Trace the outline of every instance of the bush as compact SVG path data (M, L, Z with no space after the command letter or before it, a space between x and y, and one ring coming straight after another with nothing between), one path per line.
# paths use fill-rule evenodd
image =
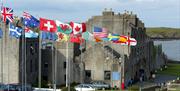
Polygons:
M130 87L128 87L128 91L139 91L139 87L135 85L134 85Z
M68 87L63 87L61 91L68 91ZM71 86L70 91L77 91L72 87Z

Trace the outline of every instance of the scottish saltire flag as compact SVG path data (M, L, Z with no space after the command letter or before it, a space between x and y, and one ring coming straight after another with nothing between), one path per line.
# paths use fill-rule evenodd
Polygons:
M13 37L20 38L20 37L22 34L23 29L17 27L10 23L9 26L9 35Z
M37 19L33 16L26 12L23 12L23 24L28 27L32 27L32 28L40 26L39 25L39 20Z
M1 13L1 14L3 17L3 21L6 22L13 22L13 9L7 7L3 7Z
M111 34L111 33L108 35L109 41L118 41L120 37L120 35L116 34Z
M27 27L25 27L24 31L25 29L25 37L28 38L37 38L38 37L38 33L35 32L31 30Z
M41 39L44 40L51 40L56 41L58 37L57 37L56 33L47 32L43 31L41 31Z
M3 32L1 28L0 29L0 38L4 37L3 36Z
M107 38L108 34L108 32L106 28L104 28L94 27L94 29L93 33L94 37L97 37L102 39L103 38Z

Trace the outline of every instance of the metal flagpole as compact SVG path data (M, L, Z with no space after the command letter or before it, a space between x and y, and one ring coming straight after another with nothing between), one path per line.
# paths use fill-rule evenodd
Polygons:
M55 47L56 45L55 50L55 77L54 75L55 83L55 88L54 86L55 91L56 91L56 82L57 78L56 80L57 73L56 75L57 69L57 53L58 49L57 46L58 46L56 41L56 43Z
M25 73L24 71L25 81L25 91L27 90L26 85L27 87L27 66L26 53L26 42L25 31L25 27L23 28L24 30L23 29L24 33L24 57L25 65L24 63L25 69L24 67Z
M8 48L7 49L8 49L8 52L7 53L8 53L7 61L8 61L8 91L9 91L9 61L11 61L9 60L9 55L10 55L8 52L9 52L9 49L10 49L10 40L8 40L8 42L7 41L8 45L7 44ZM9 31L8 34L9 34ZM8 39L9 39L9 38Z
M68 87L68 42L70 41L67 41L66 44L66 87Z
M54 41L52 39L51 50L52 62L52 80L53 86L53 90L55 90L54 81Z
M40 90L41 86L41 37L40 39L41 35L41 31L39 34L39 68L38 81L38 87Z
M24 66L25 62L25 58L24 60L25 56L23 55L25 55L24 51L25 53L24 48L25 45L24 42L25 38L24 40L25 32L26 31L22 31L22 39L21 44L22 48L21 52L23 53L21 53L22 59L22 90L24 90L24 82L25 78L23 77L25 77L24 73L25 71L24 67L25 65Z
M3 56L3 50L4 48L3 47L4 35L6 33L2 34L1 45L1 83L3 83L3 59L4 61ZM3 32L6 32L4 31L6 30L3 31L3 24L4 24L2 20L1 22L1 27ZM3 8L3 0L1 0L1 11Z
M83 68L82 55L82 43L80 45L81 57L81 67L82 67L81 70L81 83L83 83L83 69L82 68ZM81 42L82 42L82 38L81 37Z
M4 33L5 37L4 36L5 43L4 41L5 45L9 44L6 42L8 41L7 36L6 26L6 22L4 22L4 31L5 29ZM6 47L7 46L2 46L6 48L3 49L5 49L4 54L6 55L7 54L7 50L8 46ZM8 61L8 56L4 58L6 60L4 61ZM8 83L8 87L9 89L9 85ZM6 84L6 79L5 82ZM3 65L4 65L4 64L3 63ZM3 69L4 71L4 68Z
M70 60L68 60L68 83L69 87L68 85L68 91L70 91L70 86L71 82L70 75L71 71L70 73Z
M3 49L4 51L3 44L4 38L4 34L2 35L1 44L1 83L3 83L3 57L4 59L3 54ZM6 30L3 31L3 27L2 29L3 25L3 22L1 22L1 27L3 32L6 32L4 31Z

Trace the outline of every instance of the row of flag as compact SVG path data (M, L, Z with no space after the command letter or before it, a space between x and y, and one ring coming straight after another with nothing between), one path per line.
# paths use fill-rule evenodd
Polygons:
M111 41L114 43L118 43L124 45L133 45L133 46L137 44L137 41L133 38L128 37L130 36L124 36L117 34L112 34L107 32L109 31L105 28L95 27L94 26L93 33L86 31L86 24L84 23L78 23L72 22L68 23L64 23L60 21L56 20L55 21L53 20L42 18L39 19L39 20L30 14L26 12L23 12L23 17L21 17L21 20L24 26L25 26L24 29L17 27L12 24L13 20L13 11L11 8L3 7L1 14L3 17L3 21L6 22L10 22L9 25L9 32L10 36L12 36L18 38L21 36L23 31L25 31L25 37L28 38L36 38L39 36L38 33L37 33L29 29L32 28L37 28L37 26L40 30L41 38L55 41L59 41L63 42L64 41L68 41L68 40L74 43L81 43L85 41L94 41L98 42L107 41ZM3 33L1 31L3 30L0 30L0 38Z

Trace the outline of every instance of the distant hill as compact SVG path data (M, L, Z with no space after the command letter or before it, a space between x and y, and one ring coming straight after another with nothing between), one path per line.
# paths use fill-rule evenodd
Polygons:
M180 28L174 28L160 27L153 27L151 28L147 28L146 31L147 35L151 37L152 38L158 38L173 39L180 39Z

